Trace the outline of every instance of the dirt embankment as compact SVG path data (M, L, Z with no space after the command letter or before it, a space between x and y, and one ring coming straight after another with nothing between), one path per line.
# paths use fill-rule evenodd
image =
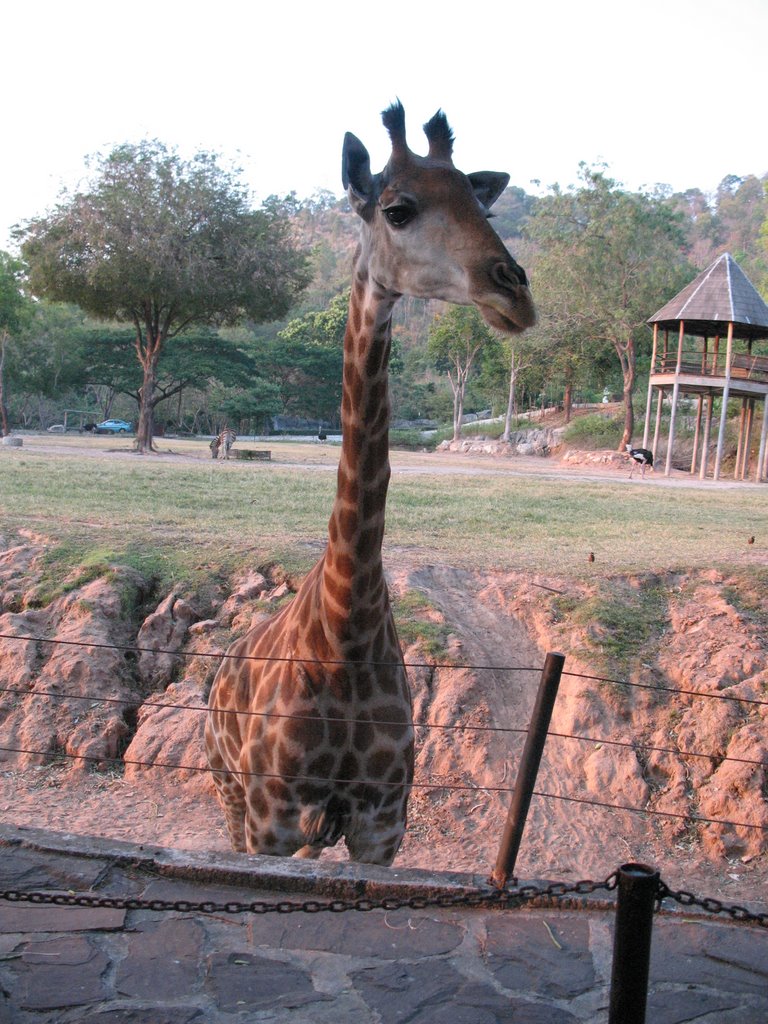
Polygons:
M494 862L545 652L558 649L566 655L566 669L516 871L523 877L575 878L604 876L620 863L637 859L658 865L670 884L741 900L768 897L768 743L766 739L766 641L753 620L736 606L732 584L714 571L653 581L664 605L665 633L640 645L627 675L615 682L597 669L602 627L566 614L590 599L589 585L513 574L484 576L448 567L393 569L390 582L396 595L416 590L424 599L420 614L440 623L449 637L438 665L415 645L407 651L418 732L417 784L411 801L409 828L397 864L487 873ZM70 579L54 599L43 598L38 581L46 540L29 533L0 542L0 821L186 848L228 849L223 823L206 771L201 741L207 692L220 654L231 640L291 590L254 572L234 584L207 608L185 595L167 594L138 623L132 616L147 598L146 583L130 570L117 568L95 579Z

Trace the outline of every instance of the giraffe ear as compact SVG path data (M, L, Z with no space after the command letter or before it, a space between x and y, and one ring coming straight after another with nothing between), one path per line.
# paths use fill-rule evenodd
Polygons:
M367 150L357 137L349 132L345 134L342 158L342 180L344 187L347 191L351 204L358 214L362 215L362 210L369 204L373 197L374 185L370 167L370 158Z
M506 188L511 178L507 173L486 171L468 174L468 177L477 199L486 210L490 209Z

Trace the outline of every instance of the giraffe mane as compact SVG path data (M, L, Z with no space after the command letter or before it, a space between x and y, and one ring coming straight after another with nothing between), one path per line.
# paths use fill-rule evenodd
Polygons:
M429 142L429 154L430 158L452 161L452 157L454 137L453 132L448 123L446 116L442 110L438 110L433 116L423 127L424 131Z

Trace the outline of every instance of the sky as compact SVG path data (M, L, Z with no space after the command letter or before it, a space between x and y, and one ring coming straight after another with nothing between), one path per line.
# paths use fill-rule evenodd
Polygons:
M117 144L157 138L186 157L199 150L220 153L224 166L237 165L257 201L294 192L302 199L323 188L341 196L340 158L344 132L351 131L367 145L375 172L385 165L390 147L379 113L397 97L405 106L411 149L426 152L421 126L439 107L445 111L455 133L454 161L463 171L508 171L512 183L538 195L557 182L563 189L578 182L579 162L607 165L608 174L631 190L666 183L676 191L694 187L710 192L726 176L768 173L768 139L765 132L765 69L768 34L768 0L627 0L486 0L480 5L434 0L392 4L294 0L290 3L219 0L135 0L130 4L88 0L10 0L4 9L0 54L4 91L0 164L0 249L15 251L9 227L52 209L62 192L86 181L86 156L106 153Z

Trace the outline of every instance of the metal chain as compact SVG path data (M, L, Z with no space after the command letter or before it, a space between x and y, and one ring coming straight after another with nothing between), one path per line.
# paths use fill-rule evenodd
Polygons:
M768 928L768 912L753 912L740 905L728 905L715 898L700 898L685 890L671 890L664 881L660 879L658 887L658 901L669 898L683 906L696 906L711 914L726 914L736 921L751 923Z
M602 882L585 880L572 884L557 882L544 886L528 885L502 889L481 889L471 892L424 897L420 896L403 897L363 898L352 900L339 899L327 901L308 900L301 902L283 900L275 902L257 900L248 902L230 901L223 903L211 901L196 902L184 900L171 901L158 899L150 900L128 897L107 897L69 893L26 892L14 890L0 891L0 900L67 907L126 910L173 911L185 913L224 914L311 913L411 909L493 906L505 907L541 898L559 899L572 894L587 895L602 890L612 890L617 886L616 875L614 873Z
M491 888L462 893L427 896L339 899L326 901L306 900L301 902L285 900L273 902L258 900L248 902L232 901L225 902L145 899L129 897L111 897L70 893L27 892L15 890L0 891L0 899L12 903L20 902L67 907L212 914L280 914L360 911L365 912L377 910L392 911L402 909L422 910L432 907L444 909L459 907L477 908L484 906L506 908L541 899L559 901L571 895L586 896L602 890L611 891L617 887L617 876L615 872L602 881L583 880L575 883L554 882L544 886L530 884L499 889ZM670 899L685 907L695 906L711 914L726 914L736 921L755 924L768 928L768 912L754 912L740 905L728 905L715 898L701 898L685 890L673 890L661 879L658 884L657 899L659 906L664 899Z

